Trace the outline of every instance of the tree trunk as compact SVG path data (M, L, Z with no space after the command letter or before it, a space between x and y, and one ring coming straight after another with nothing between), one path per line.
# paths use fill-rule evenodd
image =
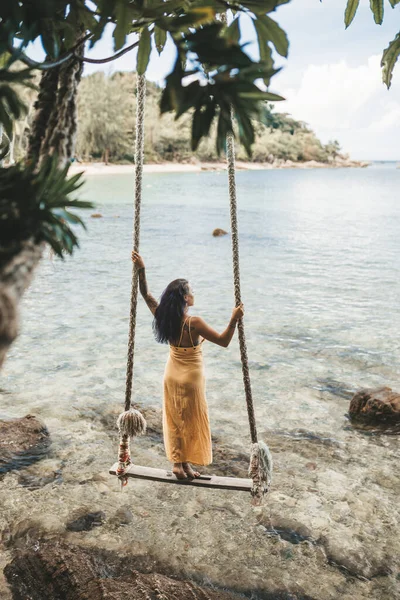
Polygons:
M43 141L40 156L41 161L49 155L57 155L60 167L67 166L74 152L75 140L77 127L76 112L76 104L77 92L83 69L83 63L73 58L60 68L58 84L57 97L53 105L49 127L47 128L46 135ZM84 48L84 44L81 44L75 51L82 55Z
M17 336L18 332L18 303L23 293L31 282L34 270L41 257L43 250L43 245L36 245L33 240L28 240L22 244L22 248L20 252L13 257L0 271L0 369L4 361L8 349Z
M29 140L28 160L38 163L49 155L57 154L60 166L65 166L69 161L74 150L74 143L77 125L76 118L76 99L78 86L82 72L82 62L74 58L61 67L44 71L41 78L39 95L35 105L36 112ZM42 255L44 245L35 243L33 238L22 243L21 248L10 260L0 267L0 368L3 363L8 349L18 334L18 306L21 296L32 280L34 269ZM83 43L77 51L83 53Z
M35 111L35 116L33 121L28 145L27 160L37 162L41 154L43 142L48 131L54 129L56 118L54 108L56 104L60 70L59 67L43 71L41 78L38 97L34 105Z

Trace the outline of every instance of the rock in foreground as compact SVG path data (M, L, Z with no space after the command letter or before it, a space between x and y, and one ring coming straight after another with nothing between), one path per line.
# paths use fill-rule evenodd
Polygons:
M351 401L349 409L349 415L352 421L380 425L393 425L400 422L400 394L393 392L391 388L387 387L367 389L361 390L355 394Z
M134 569L141 566L137 560L109 552L64 544L47 543L38 549L18 553L11 563L5 567L4 572L11 590L14 600L88 600L122 600L182 600L186 598L202 600L238 600L240 596L220 590L202 587L188 581L175 580L157 573L141 573Z
M33 415L27 415L21 418L0 421L0 474L11 470L25 467L45 457L49 449L50 439L48 431L45 425Z

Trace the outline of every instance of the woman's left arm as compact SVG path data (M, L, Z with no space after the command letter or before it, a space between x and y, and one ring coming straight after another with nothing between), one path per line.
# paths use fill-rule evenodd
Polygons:
M138 269L139 287L141 294L145 301L148 307L154 316L156 310L158 306L158 302L151 294L148 289L144 262L142 258L137 252L133 251L132 254L132 259Z

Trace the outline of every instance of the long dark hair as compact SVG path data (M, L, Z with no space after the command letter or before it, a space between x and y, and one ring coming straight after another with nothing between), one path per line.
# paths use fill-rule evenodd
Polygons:
M161 343L172 343L178 341L181 333L182 320L186 306L186 302L184 296L189 293L189 282L185 279L176 279L169 284L162 294L159 304L155 312L153 324L153 330L157 341Z

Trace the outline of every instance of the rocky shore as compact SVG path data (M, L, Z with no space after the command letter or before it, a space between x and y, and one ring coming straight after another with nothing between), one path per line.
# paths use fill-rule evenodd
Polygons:
M83 455L73 463L74 448L62 458L53 455L50 444L46 443L41 461L33 460L22 469L11 457L6 442L1 444L0 455L16 468L3 474L0 487L1 521L0 597L4 600L120 600L164 599L235 600L241 597L256 600L382 600L399 598L400 544L397 529L399 520L398 475L387 466L398 454L397 438L385 435L365 436L354 429L347 444L307 430L261 431L275 458L275 476L272 490L262 508L252 509L247 495L178 488L141 481L131 482L122 495L115 480L106 472L107 460L116 450L115 420L120 408L116 407L91 422L103 443L98 456ZM148 423L148 434L133 446L135 461L141 464L161 464L163 453L160 408L142 407ZM213 473L246 476L248 457L245 447L230 447L222 437L214 437ZM6 422L19 448L26 437L25 423L40 423L28 418ZM30 454L35 457L35 447L43 449L43 427L31 427L29 440ZM370 471L370 453L379 459L380 470Z

